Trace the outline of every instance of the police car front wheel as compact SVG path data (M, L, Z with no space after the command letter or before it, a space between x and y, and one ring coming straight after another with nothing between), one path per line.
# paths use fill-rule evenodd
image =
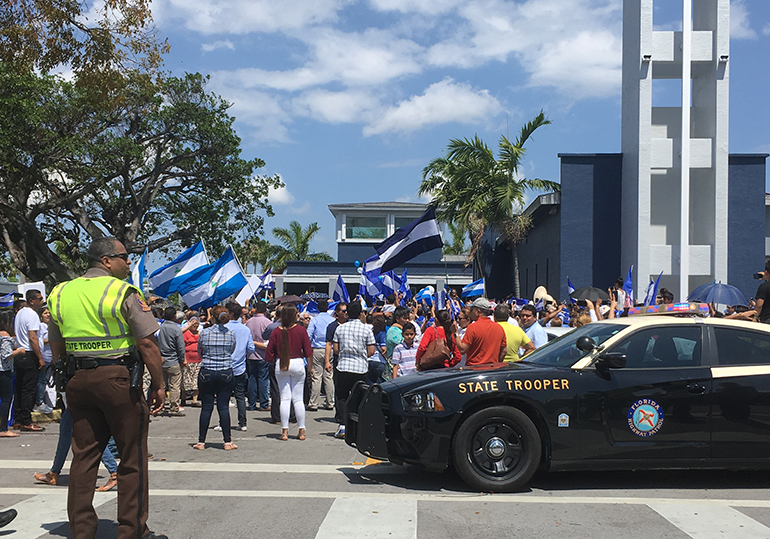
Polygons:
M476 412L458 427L453 448L453 459L456 471L465 482L476 490L501 492L518 490L525 486L537 469L541 453L541 444L539 434L535 426L526 414L517 408L502 406L496 406Z

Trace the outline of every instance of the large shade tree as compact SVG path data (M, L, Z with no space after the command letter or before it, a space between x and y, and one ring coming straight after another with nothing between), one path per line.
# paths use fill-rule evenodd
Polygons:
M291 221L288 228L277 227L272 230L273 235L284 245L275 247L266 262L267 266L272 267L273 273L283 273L289 261L333 261L332 257L326 252L310 252L310 244L313 238L321 228L316 221L304 228L298 221Z
M516 243L526 237L527 219L520 215L526 190L555 191L560 188L558 183L538 178L526 178L521 174L520 167L526 151L524 146L537 129L551 123L541 111L534 119L523 126L517 139L511 142L506 136L501 136L498 145L498 157L477 135L470 139L452 139L447 147L445 156L432 160L423 170L423 179L417 193L432 196L431 204L437 208L437 216L441 221L458 225L466 231L471 242L471 248L468 255L468 264L475 258L485 230L489 227L495 228L512 247L514 260L514 285L516 296L520 295Z
M212 252L220 252L240 235L259 236L265 215L273 215L267 197L269 189L283 186L279 177L258 176L255 171L265 165L261 159L241 159L240 139L235 133L227 102L206 90L206 78L196 73L147 85L146 77L127 77L125 98L108 106L94 104L87 89L56 77L17 72L0 61L0 241L15 266L30 280L44 280L47 285L74 277L82 270L83 252L92 239L112 234L125 244L130 254L167 248L175 241L188 246L203 237Z

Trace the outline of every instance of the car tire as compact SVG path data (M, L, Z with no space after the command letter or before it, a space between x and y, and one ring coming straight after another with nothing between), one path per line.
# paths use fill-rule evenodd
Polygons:
M478 411L463 422L457 431L452 450L453 460L457 473L468 485L477 490L487 492L507 492L519 490L527 484L537 469L541 454L541 441L537 429L529 417L516 407L497 406Z

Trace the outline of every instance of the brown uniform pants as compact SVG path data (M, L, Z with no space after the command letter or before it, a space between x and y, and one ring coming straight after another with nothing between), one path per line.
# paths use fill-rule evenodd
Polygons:
M68 515L73 539L93 539L97 533L98 518L92 504L100 459L111 435L114 437L121 459L118 468L118 539L141 539L149 533L146 523L148 516L148 461L147 442L149 419L149 409L140 389L130 389L129 373L126 367L118 365L108 365L89 370L78 370L67 386L66 393L73 422L72 459L69 476Z

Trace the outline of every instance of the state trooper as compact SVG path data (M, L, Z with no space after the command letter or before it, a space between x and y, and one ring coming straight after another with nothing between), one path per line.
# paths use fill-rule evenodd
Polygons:
M99 520L92 504L100 458L112 434L121 457L118 469L118 539L167 539L166 535L157 535L148 530L148 430L150 409L141 388L143 362L151 374L150 403L153 415L162 409L165 397L162 387L162 361L156 339L157 323L144 300L140 290L124 281L129 273L129 256L123 244L113 237L95 239L86 252L89 268L83 276L57 285L48 298L52 322L49 329L49 340L54 360L60 360L71 377L66 386L67 401L73 422L72 461L70 469L67 509L73 539L94 539Z

